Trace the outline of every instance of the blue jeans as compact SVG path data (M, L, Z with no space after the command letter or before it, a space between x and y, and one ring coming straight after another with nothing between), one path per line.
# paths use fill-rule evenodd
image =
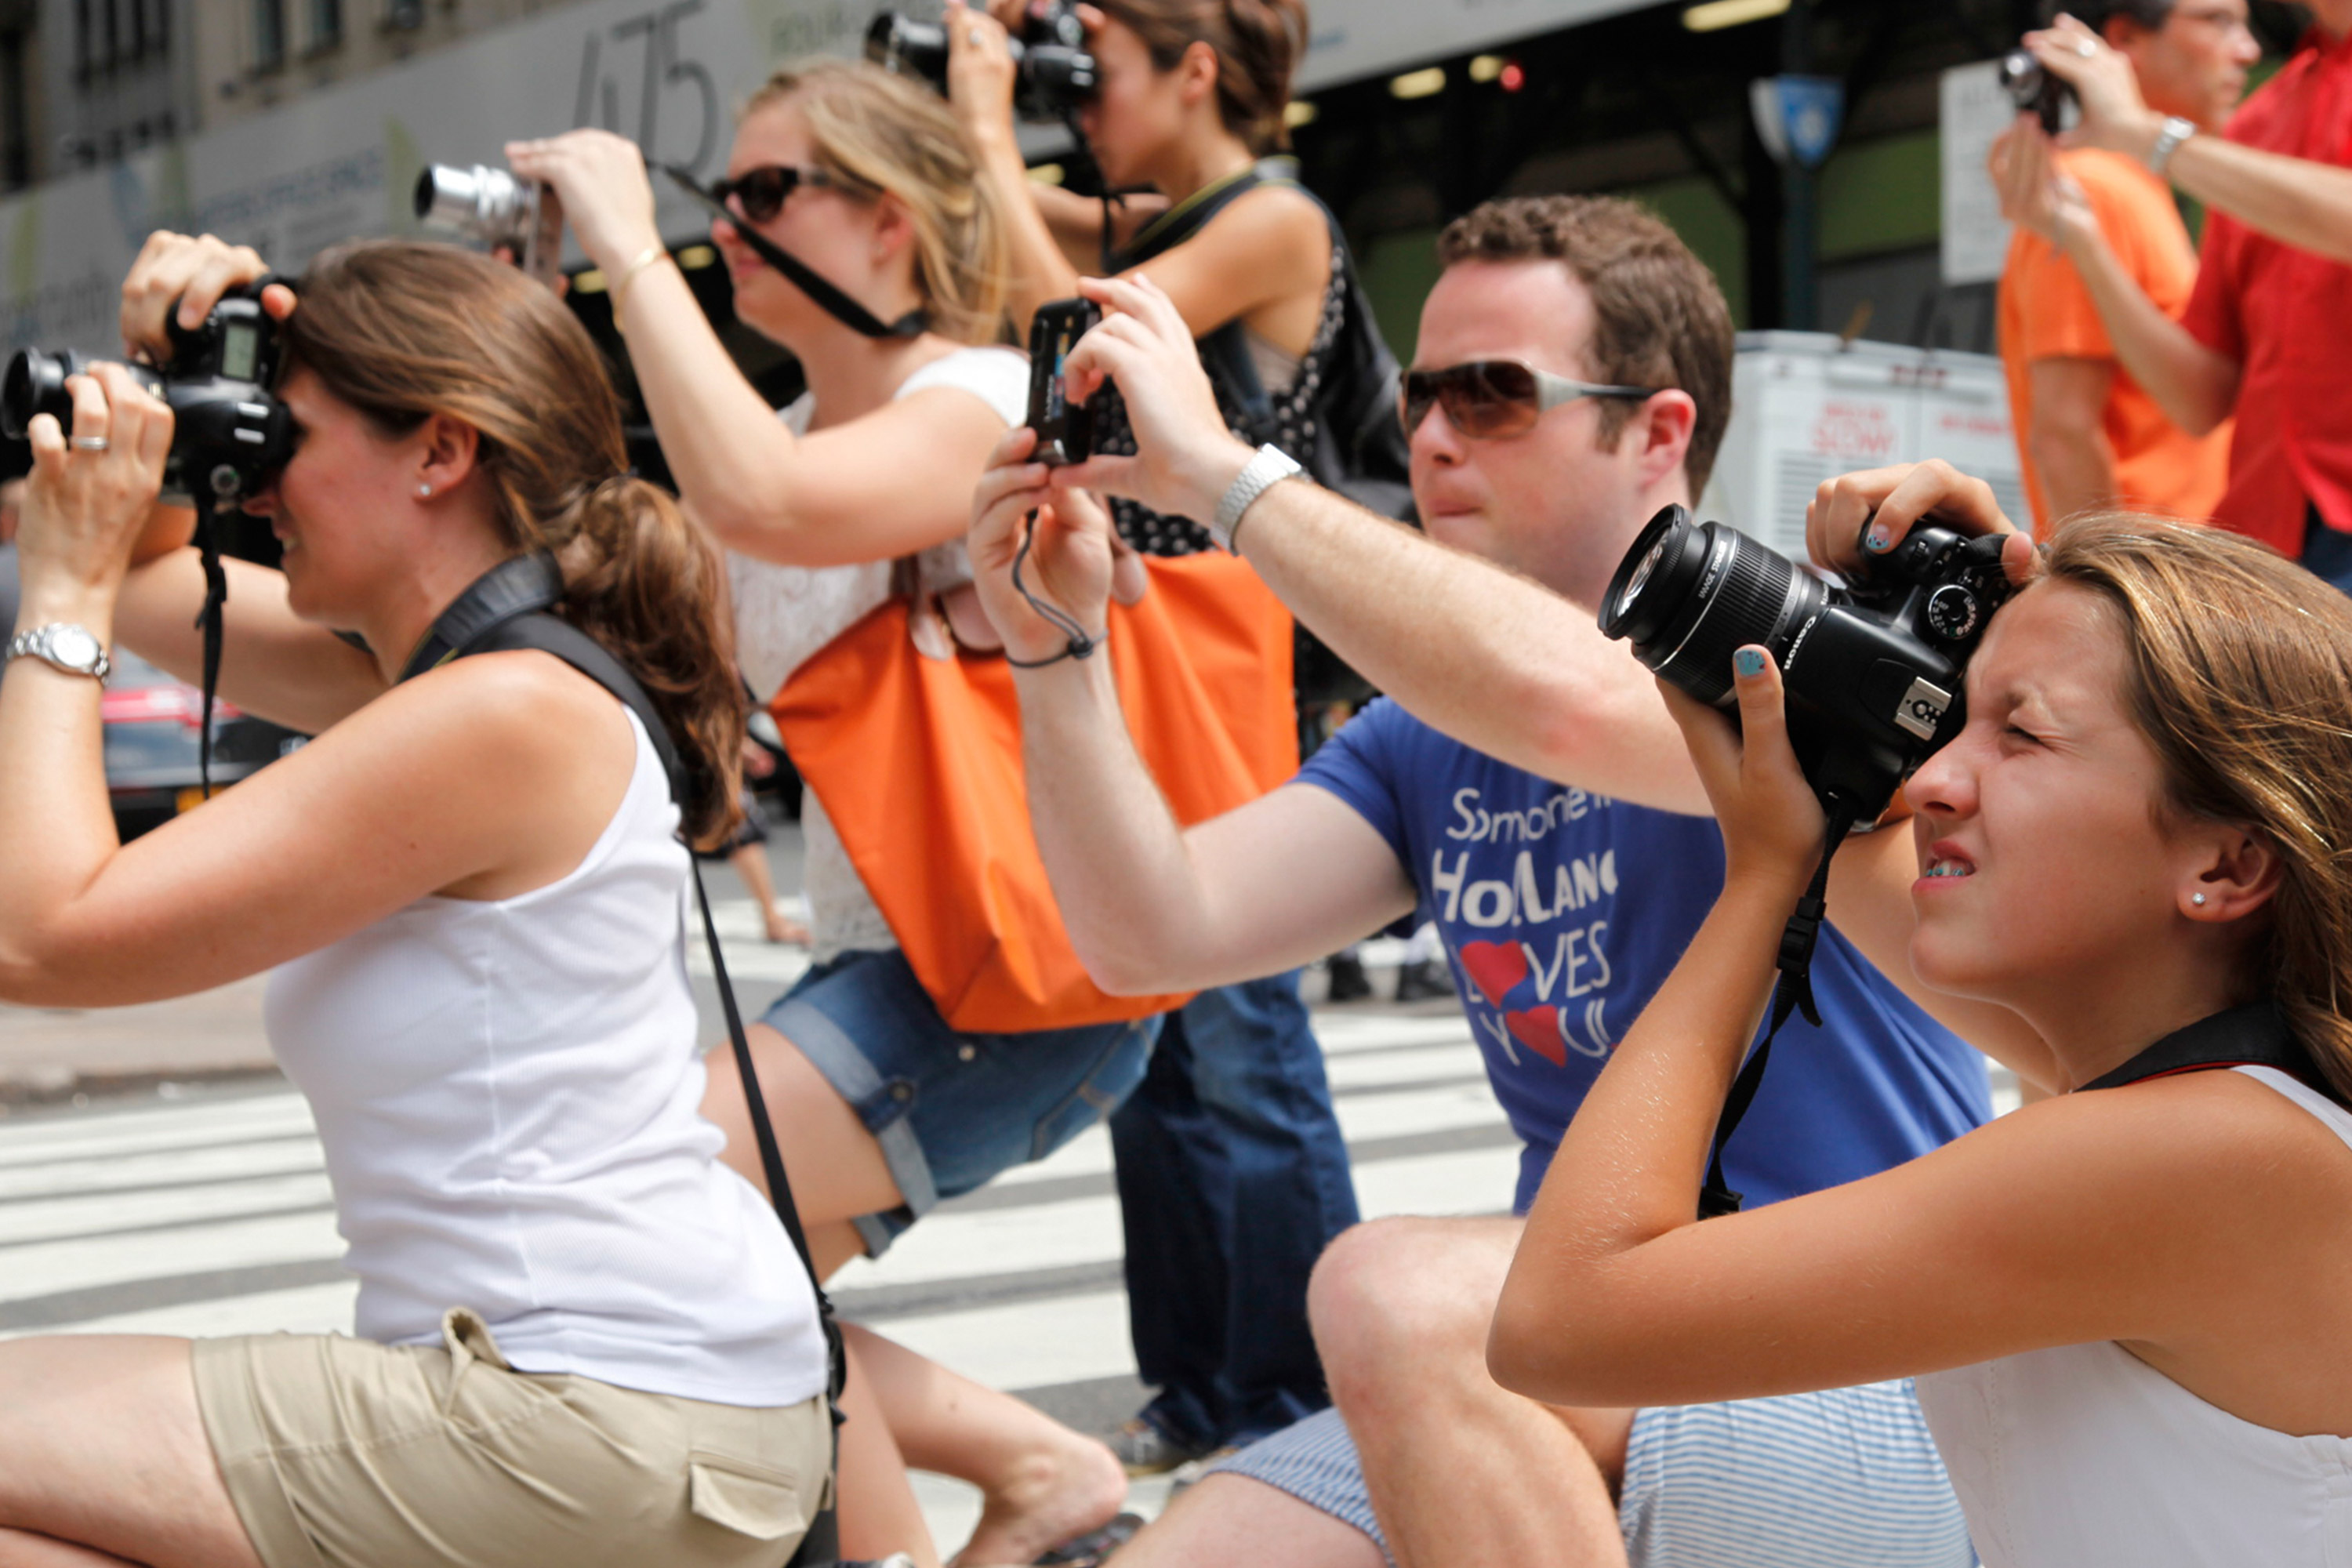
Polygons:
M2352 594L2352 534L2335 529L2322 520L2315 505L2308 510L2304 548L2299 559L2305 568L2342 592Z
M1332 1106L1322 1059L1294 973L1204 992L1167 1019L1141 1086L1109 1119L1124 1220L1131 1333L1142 1380L1160 1391L1143 1414L1171 1438L1199 1447L1253 1441L1329 1404L1305 1311L1307 1278L1325 1244L1359 1218L1346 1148Z

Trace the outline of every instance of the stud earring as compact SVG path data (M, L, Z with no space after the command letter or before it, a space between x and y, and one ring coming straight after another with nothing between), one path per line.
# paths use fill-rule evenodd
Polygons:
M2192 905L2201 908L2207 904L2208 900L2207 895L2201 891L2192 894L2191 900Z
M419 483L416 493L420 499L429 499L434 493L432 486L428 483Z

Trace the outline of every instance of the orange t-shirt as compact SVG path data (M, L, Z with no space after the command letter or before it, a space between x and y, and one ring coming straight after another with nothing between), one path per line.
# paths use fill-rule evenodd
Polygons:
M2053 519L2030 449L2032 402L2028 368L2034 361L2055 358L2116 360L2116 352L2074 265L2052 244L2020 228L2012 240L1999 288L1999 342L2010 387L2012 418L2038 532L2045 532ZM2118 363L2102 423L2116 460L2116 503L2201 521L2211 516L2228 485L2229 424L2199 438L2173 425ZM2167 315L2180 318L2194 289L2198 258L2165 182L2127 156L2085 148L2059 154L2059 166L2081 186L2124 269Z

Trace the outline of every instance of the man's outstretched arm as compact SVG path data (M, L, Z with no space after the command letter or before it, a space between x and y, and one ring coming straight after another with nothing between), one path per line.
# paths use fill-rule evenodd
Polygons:
M1364 677L1427 724L1486 753L1536 774L1635 804L1682 812L1705 812L1706 800L1648 670L1598 631L1594 612L1481 557L1452 549L1313 485L1281 483L1250 506L1235 545L1297 618ZM1252 452L1225 428L1183 321L1148 279L1087 280L1086 291L1118 309L1070 354L1071 394L1083 396L1103 379L1117 379L1138 431L1138 456L1097 458L1054 475L1055 491L1080 486L1114 491L1169 514L1208 518Z
M1348 805L1314 785L1290 784L1189 831L1181 829L1136 751L1122 715L1107 647L1016 672L1032 824L1075 949L1096 982L1113 993L1143 994L1232 983L1294 968L1362 937L1412 908L1416 892L1386 840ZM1067 650L1066 635L1039 616L1011 584L1012 564L1026 528L1035 535L1023 574L1034 592L1092 631L1104 626L1112 559L1108 518L1084 494L1046 495L1043 469L1020 463L1033 435L1014 430L979 489L970 550L982 598L1015 662L1048 660Z

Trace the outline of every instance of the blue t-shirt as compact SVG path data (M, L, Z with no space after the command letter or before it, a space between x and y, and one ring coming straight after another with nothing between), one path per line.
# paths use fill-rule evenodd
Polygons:
M1607 1058L1679 959L1720 891L1724 868L1721 837L1714 820L1632 805L1540 778L1460 744L1384 700L1374 702L1316 752L1298 776L1349 805L1386 838L1418 886L1423 916L1436 921L1495 1091L1525 1147L1515 1208L1526 1211L1566 1127ZM1779 1036L1758 1096L1726 1151L1726 1179L1750 1206L1858 1179L1918 1156L1990 1118L1984 1058L1905 996L1831 925L1821 934L1811 973L1822 1027L1793 1016Z

